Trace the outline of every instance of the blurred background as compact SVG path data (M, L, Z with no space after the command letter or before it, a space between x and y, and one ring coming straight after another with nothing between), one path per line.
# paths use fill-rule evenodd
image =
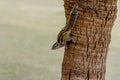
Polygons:
M63 58L63 48L53 51L51 49L52 44L56 41L56 37L61 28L64 26L65 22L65 17L64 13L63 0L0 0L0 80L60 80L61 74L61 66ZM112 41L110 45L110 48L107 60L107 74L106 76L107 80L120 80L120 45L120 33L119 35L120 29L120 14L118 11L118 16L112 31ZM118 10L120 10L120 6L118 6Z

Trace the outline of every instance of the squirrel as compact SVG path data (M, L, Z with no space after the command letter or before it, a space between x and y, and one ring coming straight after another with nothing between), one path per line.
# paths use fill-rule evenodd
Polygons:
M72 41L75 42L75 41L70 35L71 31L75 24L78 13L77 8L79 7L76 5L74 5L70 13L70 15L67 22L66 23L65 27L63 27L63 28L59 33L57 38L57 42L53 44L52 49L53 50L60 48L64 46L65 46L68 41Z

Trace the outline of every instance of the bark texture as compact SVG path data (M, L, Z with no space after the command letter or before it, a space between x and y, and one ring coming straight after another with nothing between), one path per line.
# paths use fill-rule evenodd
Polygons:
M116 17L117 9L117 0L64 0L64 5L65 9L66 19L67 20L70 14L71 9L73 5L74 5L76 1L79 5L79 9L78 10L79 12L77 20L75 25L71 33L71 36L76 39L76 43L70 42L68 42L66 47L65 50L64 57L62 65L62 76L61 80L105 80L106 64L106 59L109 48L109 46L111 39L111 31Z

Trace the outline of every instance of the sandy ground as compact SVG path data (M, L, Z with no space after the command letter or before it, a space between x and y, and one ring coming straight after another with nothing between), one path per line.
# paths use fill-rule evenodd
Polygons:
M0 80L60 80L62 59L63 59L63 48L59 49L60 50L52 51L51 48L52 44L56 41L56 37L59 30L64 26L65 22L64 10L63 5L63 1L61 0L11 0L0 0ZM107 60L107 74L106 76L107 80L120 80L120 57L120 45L119 47L120 41L120 33L119 35L120 29L120 16L118 16L118 17L113 28L112 35L112 41L110 45L110 49ZM120 14L119 11L118 14Z

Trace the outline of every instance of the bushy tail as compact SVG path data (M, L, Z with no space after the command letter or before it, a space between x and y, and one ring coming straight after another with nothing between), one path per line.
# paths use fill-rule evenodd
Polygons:
M66 25L68 29L69 30L73 28L75 24L78 14L78 9L77 11L78 7L76 4L75 4L72 9L70 13L70 16L69 17Z

